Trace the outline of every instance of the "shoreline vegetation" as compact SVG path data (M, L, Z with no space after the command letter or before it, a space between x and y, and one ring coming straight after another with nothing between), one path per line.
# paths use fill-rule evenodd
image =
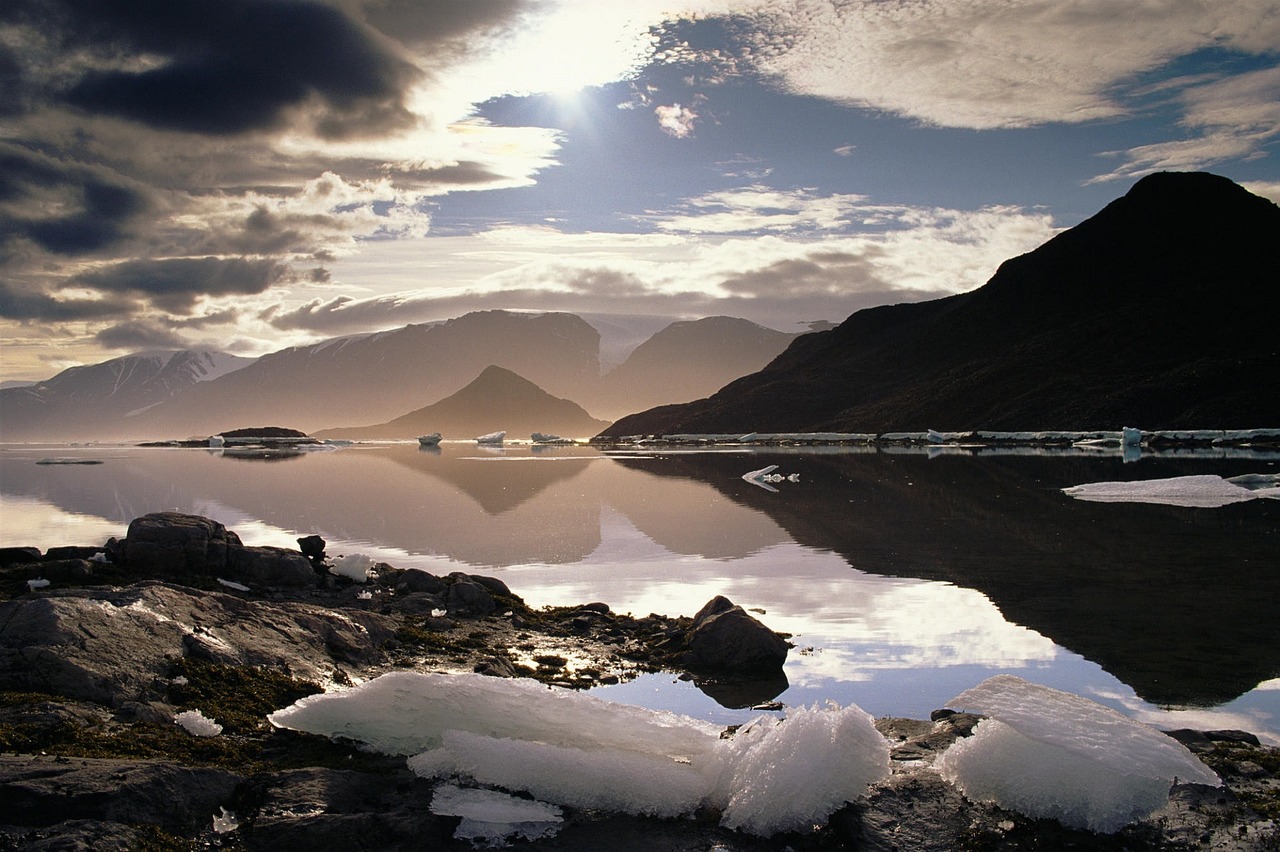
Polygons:
M554 690L582 690L660 670L692 681L725 706L775 712L787 639L721 597L693 617L616 614L603 602L534 610L496 578L456 573L443 578L351 556L330 557L318 535L300 538L298 550L243 546L234 532L200 516L159 513L134 520L125 539L97 547L3 548L0 554L0 849L90 843L95 849L296 848L315 843L328 849L465 849L458 816L432 812L440 786L407 770L404 758L374 753L353 742L272 726L266 716L309 695L351 687L391 671L438 671L537 681ZM529 849L813 850L838 849L1273 849L1280 845L1280 752L1246 731L1167 731L1218 774L1225 786L1174 783L1166 806L1112 834L1097 834L966 798L933 764L953 742L971 735L981 716L940 707L929 720L875 719L889 752L891 774L808 830L761 837L726 828L706 808L676 819L584 808L567 808L554 836L517 844Z

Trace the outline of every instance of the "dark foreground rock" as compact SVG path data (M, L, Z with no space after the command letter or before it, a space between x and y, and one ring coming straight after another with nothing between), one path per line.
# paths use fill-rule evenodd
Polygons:
M98 548L14 549L0 568L0 850L17 849L468 849L470 844L452 838L459 819L431 813L434 784L410 774L403 759L368 753L351 743L271 727L265 716L304 696L401 668L535 678L557 688L585 688L657 670L680 672L726 706L744 707L785 690L786 640L725 598L716 597L693 618L621 615L602 602L534 611L497 578L459 573L442 577L375 564L364 583L337 574L318 537L301 538L299 552L245 548L235 534L207 519L165 514L137 520L125 540ZM1098 836L967 800L933 769L934 760L957 738L969 735L980 717L940 710L932 720L881 719L876 726L891 745L893 775L810 831L760 838L722 828L714 812L677 820L568 809L556 836L517 845L540 850L709 850L768 852L844 849L911 850L991 849L1260 850L1280 846L1280 753L1242 731L1172 732L1225 779L1224 789L1175 784L1168 807L1112 836ZM174 721L194 710L221 726L218 735L199 736ZM300 560L307 571L242 570L246 552L267 562Z

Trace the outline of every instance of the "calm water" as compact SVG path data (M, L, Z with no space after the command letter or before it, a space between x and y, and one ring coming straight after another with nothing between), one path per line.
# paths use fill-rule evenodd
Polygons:
M98 544L123 535L132 517L171 509L213 517L238 533L246 544L295 547L299 535L321 534L331 555L360 552L400 567L497 575L533 606L605 601L619 612L690 615L717 593L753 610L772 628L795 634L784 678L737 694L655 675L596 692L604 697L728 722L751 715L741 704L776 697L789 705L853 701L874 715L924 716L993 673L1006 672L1093 698L1160 727L1241 728L1280 742L1280 501L1260 500L1214 509L1081 502L1059 490L1083 482L1158 478L1193 473L1274 473L1275 459L1145 458L1133 463L1098 455L983 455L843 450L607 453L584 447L482 449L471 443L446 444L434 451L407 444L361 445L270 461L239 458L216 451L119 447L0 448L0 545ZM771 464L796 477L765 488L743 481L741 474ZM76 456L103 460L99 465L36 465L41 457Z

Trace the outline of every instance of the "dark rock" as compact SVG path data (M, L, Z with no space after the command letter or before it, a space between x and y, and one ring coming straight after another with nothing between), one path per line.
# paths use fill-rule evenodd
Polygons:
M87 560L104 551L102 547L71 546L50 547L44 554L44 560L68 560L72 559Z
M489 591L482 585L469 579L462 579L454 582L448 587L445 597L446 608L452 614L463 614L475 616L489 615L496 611L496 603Z
M245 846L248 850L323 849L415 850L453 848L449 842L458 819L439 817L429 811L432 783L407 774L382 775L311 767L257 778L249 785L244 798L255 806L250 828L242 832Z
M415 570L406 570L400 574L394 585L395 591L405 593L427 593L435 595L443 593L447 587L442 579L425 571Z
M151 824L173 833L195 833L212 826L212 816L229 803L243 778L226 770L108 759L46 758L27 756L0 755L0 778L5 793L0 798L0 824L31 826L50 826L70 820L98 820Z
M611 608L608 604L601 602L593 602L582 604L578 609L586 611L605 615L611 614Z
M28 567L27 570L32 578L39 577L55 582L82 582L94 574L94 564L85 559L79 558L67 558L41 562Z
M687 651L686 660L690 668L735 671L765 671L779 669L786 660L788 646L785 640L741 608L722 596L716 596L695 615L692 628L687 637Z
M479 662L474 669L477 673L495 677L510 678L516 677L517 673L511 660L504 656L496 656Z
M34 547L0 547L0 568L6 568L17 565L40 561L42 557L41 551Z
M219 523L207 518L173 512L160 512L139 517L130 523L122 550L125 563L132 571L157 576L172 576L186 574L210 577L226 573L230 549L242 547L239 537Z
M443 597L427 592L414 592L397 597L395 601L395 609L403 613L429 615L432 611L441 610L447 610Z
M1259 746L1260 742L1258 738L1255 734L1241 730L1229 729L1222 730L1211 730L1205 732L1205 736L1212 741L1219 741L1245 743L1255 746Z
M313 567L319 570L324 568L326 542L320 535L310 535L297 539L301 553L310 561Z
M505 582L497 578L480 575L469 575L470 580L482 586L492 594L507 597L515 597Z
M282 548L261 546L257 547L242 547L230 549L226 574L228 578L271 588L303 587L316 584L316 574L312 563L302 553Z

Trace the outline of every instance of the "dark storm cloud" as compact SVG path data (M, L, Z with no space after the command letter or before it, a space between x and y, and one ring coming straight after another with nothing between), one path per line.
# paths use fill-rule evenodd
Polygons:
M11 320L45 322L97 320L128 315L138 306L135 301L119 296L102 299L56 299L43 292L28 292L0 280L0 317Z
M88 113L114 115L152 127L219 136L282 127L300 107L317 107L311 127L324 138L344 138L379 134L411 124L412 116L401 101L405 90L420 72L396 54L387 40L333 6L300 0L16 0L16 10L8 16L40 30L66 56L76 52L89 58L68 82L49 82L48 93L60 92L64 101Z
M142 294L154 305L179 313L190 313L198 296L261 294L287 274L287 267L272 260L206 257L157 260L133 260L120 263L110 268L82 274L75 279L76 284L104 292Z
M146 320L132 320L103 329L93 337L97 342L108 348L132 351L151 349L185 349L190 345L182 336L162 325Z
M148 199L143 193L94 167L67 163L19 148L0 144L0 258L6 254L15 240L25 238L51 253L70 256L80 255L110 246L124 237L130 223L148 208Z
M466 37L477 31L501 26L512 20L520 10L528 5L527 0L370 0L364 10L365 19L373 26L392 37L409 44L437 44Z

